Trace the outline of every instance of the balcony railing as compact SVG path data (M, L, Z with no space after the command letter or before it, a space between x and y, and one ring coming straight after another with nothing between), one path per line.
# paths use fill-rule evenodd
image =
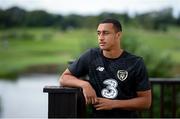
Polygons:
M177 112L177 110L180 110L179 102L178 97L180 94L180 79L171 79L155 78L151 78L150 80L152 87L152 105L150 109L149 110L140 112L141 116L144 117L180 117L180 112ZM68 117L72 118L73 117L88 117L87 111L86 110L85 101L82 92L82 90L78 88L71 88L56 86L45 86L43 90L43 91L48 93L48 117L51 118ZM170 98L170 102L165 98ZM164 111L168 109L168 114ZM168 103L168 106L166 106L166 103Z
M177 110L180 109L178 106L180 102L179 103L178 97L180 94L180 79L170 78L164 79L166 78L151 78L150 81L151 81L152 89L152 105L149 113L149 117L156 117L155 113L156 113L154 109L156 107L158 107L160 111L159 110L160 115L158 116L163 117L180 117L180 112L177 113ZM159 88L159 95L158 93L159 98L156 98L154 97L158 95L155 95L155 94L157 90L155 89ZM160 102L158 106L155 105L157 104L154 104L156 100L156 99ZM166 103L169 103L169 106L167 107L166 108ZM168 107L168 113L165 113L165 109L166 111ZM170 101L167 100L168 97Z

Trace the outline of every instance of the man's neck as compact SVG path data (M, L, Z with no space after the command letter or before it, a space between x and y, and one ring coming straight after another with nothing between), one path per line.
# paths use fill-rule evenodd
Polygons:
M120 57L123 52L123 49L118 49L114 50L103 50L103 55L108 58L114 59Z

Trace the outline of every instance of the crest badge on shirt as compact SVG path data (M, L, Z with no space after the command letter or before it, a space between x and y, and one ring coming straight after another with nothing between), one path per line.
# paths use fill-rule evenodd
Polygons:
M127 79L128 76L128 72L125 70L118 70L117 72L117 76L119 80L123 81Z

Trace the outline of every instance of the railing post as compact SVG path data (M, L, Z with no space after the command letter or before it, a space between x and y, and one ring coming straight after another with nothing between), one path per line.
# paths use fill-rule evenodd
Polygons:
M42 91L48 93L48 118L70 118L85 117L86 115L86 109L84 97L80 88L71 88L56 86L45 86Z
M176 116L176 85L173 85L172 88L172 101L173 99L172 104L172 117L175 118Z
M153 109L154 97L153 93L154 89L154 85L155 84L151 83L151 88L152 100L152 104L151 104L149 117L152 118L153 116Z
M163 118L164 116L164 84L161 84L160 89L160 117Z

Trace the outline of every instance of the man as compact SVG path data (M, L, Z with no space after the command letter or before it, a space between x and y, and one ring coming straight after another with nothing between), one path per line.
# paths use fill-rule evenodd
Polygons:
M151 104L151 93L150 84L148 78L147 72L142 58L131 54L121 48L120 44L122 33L122 28L120 22L114 19L106 19L99 23L97 30L97 34L98 38L99 48L93 48L87 51L78 59L69 66L65 71L60 78L60 83L62 86L75 87L79 87L83 89L83 93L87 104L92 104L93 108L93 117L137 117L136 111L149 108ZM79 78L87 74L89 76L89 80L83 80Z

